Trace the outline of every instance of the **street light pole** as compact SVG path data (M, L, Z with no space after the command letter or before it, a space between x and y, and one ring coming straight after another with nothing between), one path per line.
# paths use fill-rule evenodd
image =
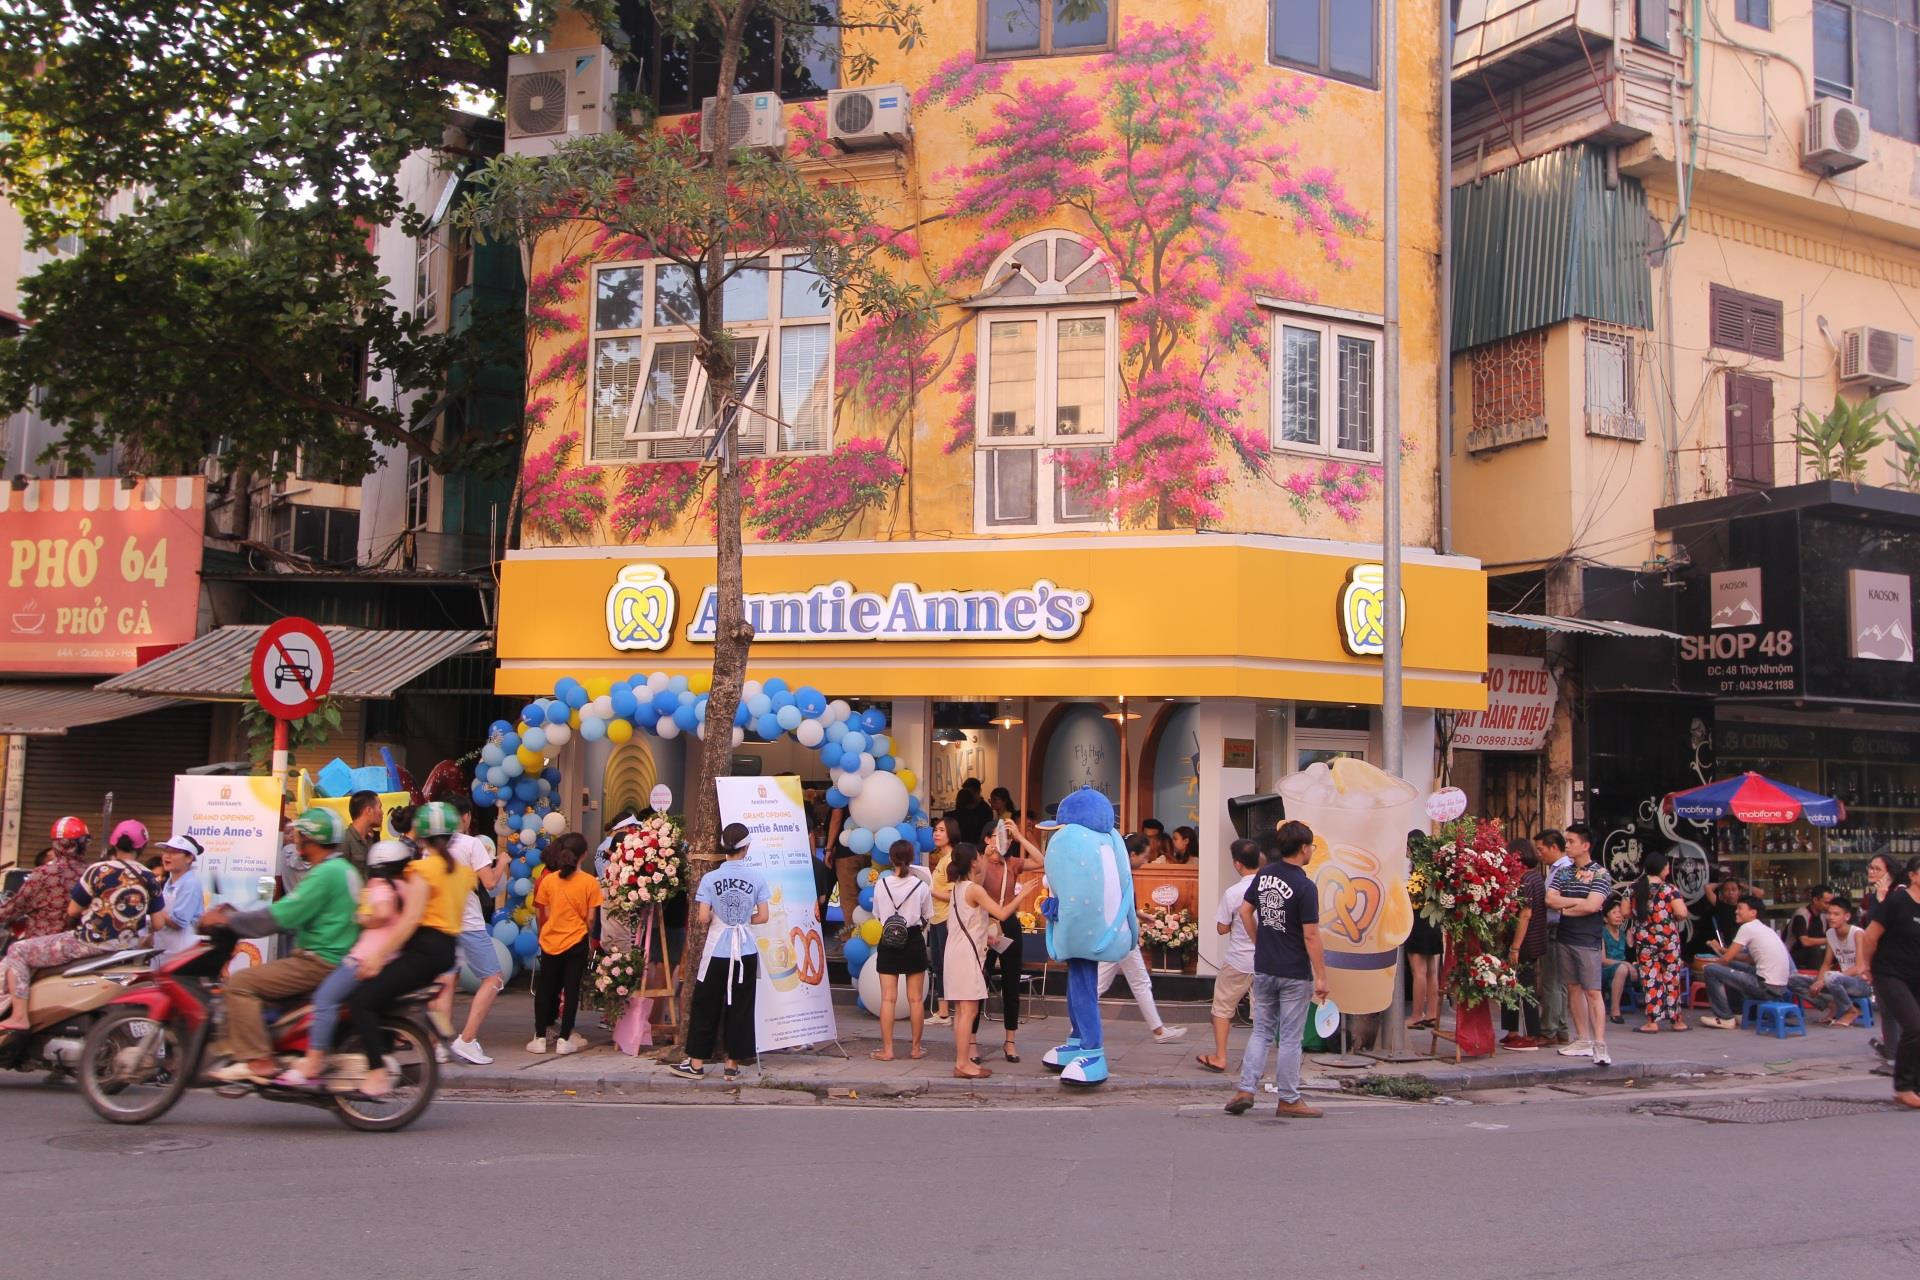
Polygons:
M1399 69L1396 4L1381 5L1384 59L1383 252L1383 303L1382 544L1384 637L1382 659L1382 765L1387 774L1402 777L1404 744L1402 618L1400 365L1399 98ZM1406 1046L1402 979L1404 952L1396 957L1391 999L1385 1023L1374 1043L1384 1056L1403 1056Z

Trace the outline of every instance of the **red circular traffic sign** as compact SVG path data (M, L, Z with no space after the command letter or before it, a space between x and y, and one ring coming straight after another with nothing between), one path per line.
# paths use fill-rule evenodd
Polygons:
M312 713L332 686L335 659L323 629L316 624L303 618L284 618L267 627L256 646L248 667L255 698L268 713L283 720L299 719Z

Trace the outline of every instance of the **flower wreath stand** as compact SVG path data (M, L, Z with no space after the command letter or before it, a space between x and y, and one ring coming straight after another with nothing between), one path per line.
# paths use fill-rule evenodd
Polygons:
M1438 1045L1444 1040L1454 1044L1453 1061L1458 1064L1466 1058L1492 1057L1496 1048L1494 1036L1491 1002L1480 1002L1464 1005L1455 1000L1455 1026L1453 1031L1447 1031L1436 1025L1432 1028L1429 1055L1438 1056ZM1454 968L1461 962L1471 958L1462 955L1456 942L1448 940L1441 978L1443 988L1451 988Z
M614 1028L614 1043L621 1052L633 1057L641 1048L660 1043L672 1043L679 1030L679 1014L670 949L658 904L646 909L635 950L640 958L641 983L625 1007Z

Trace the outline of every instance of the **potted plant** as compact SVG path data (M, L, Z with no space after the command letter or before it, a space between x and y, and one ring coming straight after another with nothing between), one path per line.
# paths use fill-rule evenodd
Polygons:
M1198 926L1193 914L1177 907L1154 904L1139 913L1142 945L1158 948L1158 968L1169 969L1178 968L1190 973L1197 966L1197 957L1193 950L1198 940Z
M1888 438L1878 430L1889 423L1889 415L1870 399L1854 405L1836 397L1832 408L1825 414L1816 415L1803 408L1796 409L1796 449L1811 463L1816 479L1857 484L1864 479L1869 454Z

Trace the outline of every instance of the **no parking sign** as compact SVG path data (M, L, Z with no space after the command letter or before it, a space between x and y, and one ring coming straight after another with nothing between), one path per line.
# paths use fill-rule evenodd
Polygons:
M320 626L304 618L284 618L266 628L255 648L249 668L255 698L268 713L283 721L302 718L312 713L333 682L334 662L331 646Z

